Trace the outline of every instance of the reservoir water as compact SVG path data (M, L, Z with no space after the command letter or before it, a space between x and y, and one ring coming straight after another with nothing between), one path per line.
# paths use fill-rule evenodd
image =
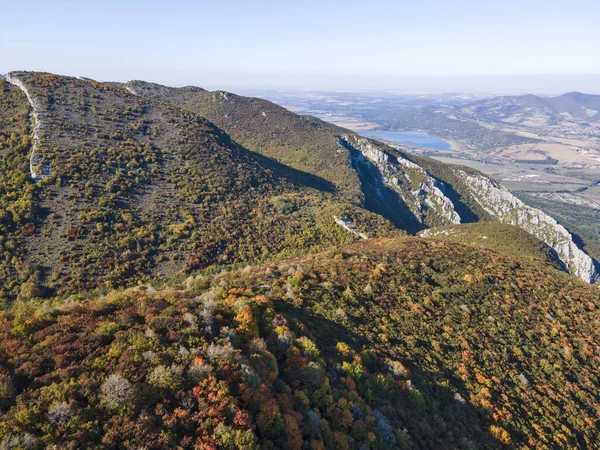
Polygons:
M452 147L448 142L438 139L424 132L406 131L371 130L360 133L367 137L378 138L382 140L396 143L409 145L422 148L441 150L448 150Z

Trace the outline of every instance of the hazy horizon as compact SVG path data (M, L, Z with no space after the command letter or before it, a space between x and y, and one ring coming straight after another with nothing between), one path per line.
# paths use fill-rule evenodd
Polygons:
M600 13L600 5L590 0L579 1L576 9L560 1L531 0L525 5L518 0L484 3L473 0L428 0L417 4L387 0L377 0L367 5L355 0L346 1L308 0L302 3L290 2L228 0L221 2L178 0L168 3L151 0L115 1L89 4L85 2L25 0L3 4L3 14L8 18L0 32L0 73L15 70L35 70L114 81L141 79L175 86L196 85L211 89L241 90L266 89L430 92L458 92L488 94L515 94L528 92L549 95L575 91L600 94L600 58L596 57L600 31L595 22Z
M468 94L488 96L495 95L513 95L532 94L546 96L553 96L575 91L591 94L600 95L600 74L544 74L534 75L444 76L369 75L305 74L253 74L225 73L219 74L201 73L167 77L159 72L143 77L134 74L114 77L101 76L102 71L96 76L92 73L66 73L35 67L0 70L0 75L15 70L44 71L66 76L83 77L105 82L124 82L138 79L176 87L191 86L198 86L208 90L225 90L243 93L248 93L275 90L326 92L383 92L401 94Z

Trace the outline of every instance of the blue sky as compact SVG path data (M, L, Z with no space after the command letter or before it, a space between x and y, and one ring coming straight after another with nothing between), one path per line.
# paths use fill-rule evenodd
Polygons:
M537 80L544 74L552 74L566 89L590 82L590 74L600 74L600 1L519 0L489 1L484 0L356 1L201 1L176 0L170 1L66 1L0 0L3 22L0 32L0 73L17 69L41 70L106 80L147 79L175 85L194 84L209 87L265 88L270 87L320 88L401 89L403 80L428 80L440 86L461 79L466 89L470 78L475 86L483 80L506 79L518 74L522 79ZM586 81L571 74L587 74Z

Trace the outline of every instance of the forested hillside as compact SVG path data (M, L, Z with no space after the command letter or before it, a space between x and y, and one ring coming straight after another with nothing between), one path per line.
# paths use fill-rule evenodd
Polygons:
M579 248L568 231L479 172L418 157L309 117L297 116L267 102L194 88L174 89L142 82L106 83L42 73L12 72L0 81L0 299L0 448L14 449L317 449L592 448L598 442L599 291L564 271L595 281L594 261ZM405 236L420 230L428 239Z
M558 271L460 244L414 238L366 241L346 247L216 275L202 275L177 283L119 291L88 301L76 295L51 307L41 302L16 304L10 312L0 315L0 435L6 448L62 449L67 448L114 449L213 448L233 449L416 448L594 448L598 440L599 295L597 289Z
M249 149L272 158L304 172L312 173L329 181L336 187L338 192L359 205L363 197L358 176L352 167L348 153L341 148L336 136L340 133L340 129L310 116L300 116L268 101L258 98L246 97L223 91L207 91L193 87L175 88L139 81L127 82L126 86L138 95L161 100L178 106L206 118L225 131L237 142Z

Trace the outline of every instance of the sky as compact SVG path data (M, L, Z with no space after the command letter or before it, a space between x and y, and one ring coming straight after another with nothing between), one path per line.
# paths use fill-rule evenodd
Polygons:
M600 3L596 0L429 0L313 1L172 0L166 1L0 0L2 23L0 30L0 73L15 70L36 70L115 81L142 79L176 86L197 85L211 89L287 88L291 89L382 90L449 92L465 91L540 92L556 93L574 90L600 94Z

